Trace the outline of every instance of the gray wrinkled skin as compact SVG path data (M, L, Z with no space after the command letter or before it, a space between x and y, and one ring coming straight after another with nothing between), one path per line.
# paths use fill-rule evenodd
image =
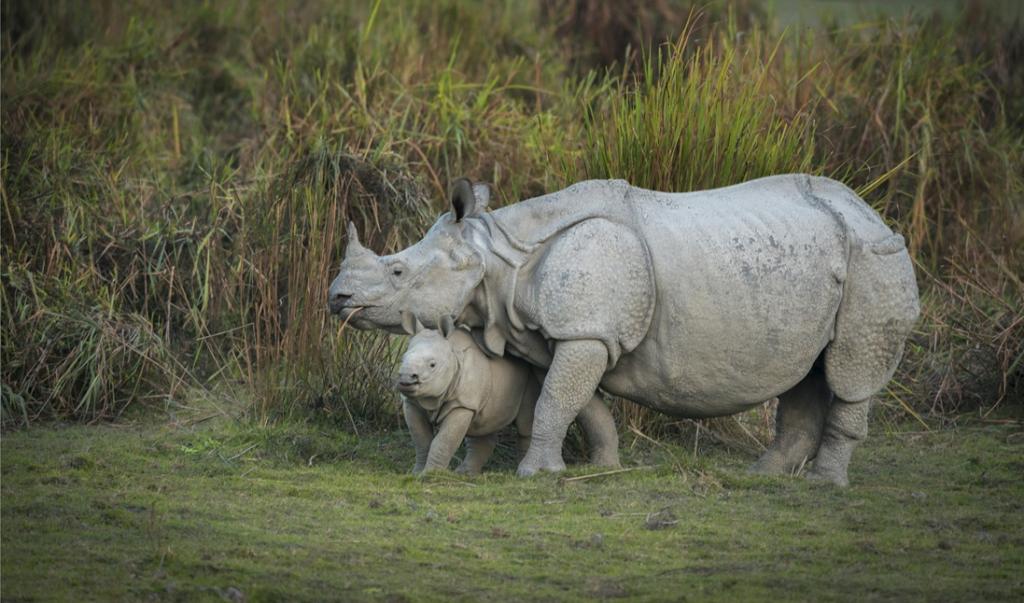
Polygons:
M403 398L403 412L417 453L413 473L418 474L448 468L452 456L465 438L468 453L455 471L471 475L479 474L495 448L498 432L514 422L518 431L520 453L525 455L530 442L536 401L540 393L540 381L529 364L512 357L489 357L479 346L467 330L455 328L450 318L443 319L440 330L427 330L410 314L403 315L403 327L412 336L398 370L397 387Z
M863 200L839 182L806 174L767 177L726 188L688 193L663 193L636 188L623 181L588 181L488 213L485 188L460 181L454 189L451 211L441 216L420 242L392 256L380 257L360 247L353 231L343 265L329 292L330 309L344 317L363 307L351 322L358 328L399 329L401 311L413 312L430 325L448 314L477 331L487 352L498 356L507 351L548 370L536 408L532 443L518 470L521 475L562 468L561 443L570 422L599 388L674 416L707 417L734 414L778 395L779 402L777 439L753 468L766 473L786 473L816 458L810 476L844 486L854 445L866 436L869 399L889 381L901 357L904 341L919 313L916 280L904 243Z

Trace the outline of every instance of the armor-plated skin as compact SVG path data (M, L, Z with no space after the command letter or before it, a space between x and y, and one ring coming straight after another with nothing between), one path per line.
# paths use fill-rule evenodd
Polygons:
M868 400L890 380L919 309L912 263L902 241L856 193L832 179L786 174L720 189L687 193L661 193L632 187L623 181L590 181L487 213L484 191L463 181L456 185L451 211L441 217L419 243L395 255L379 258L352 244L329 296L331 309L345 316L365 307L351 322L355 327L395 329L401 311L412 311L425 320L450 313L476 332L487 352L498 356L508 351L548 370L536 410L532 445L519 467L522 475L562 469L561 445L568 423L589 402L597 387L675 416L706 417L733 414L779 395L778 437L754 468L769 473L787 472L817 456L811 475L845 486L849 459L855 444L866 436ZM403 281L386 272L395 264L414 276Z
M415 474L448 468L452 456L463 440L467 440L467 455L456 471L472 475L479 473L494 449L498 432L514 422L519 433L521 453L525 453L529 443L535 402L540 392L540 383L529 364L515 358L490 358L482 351L467 330L454 328L449 320L442 323L442 330L428 330L406 317L406 324L412 337L399 369L397 386L403 397L403 410L416 450Z

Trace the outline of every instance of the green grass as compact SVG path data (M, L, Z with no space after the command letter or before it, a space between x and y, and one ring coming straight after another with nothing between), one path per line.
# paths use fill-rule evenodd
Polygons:
M749 455L703 444L649 446L643 440L623 442L626 466L650 468L569 483L553 476L517 480L508 451L480 478L469 480L448 473L420 481L406 474L412 461L412 447L400 431L359 437L320 426L284 424L267 430L217 419L196 424L141 422L116 426L37 427L4 436L2 444L3 596L5 600L217 600L234 587L251 600L555 600L627 597L644 600L846 600L850 599L1019 600L1024 594L1024 496L1021 423L974 425L954 431L873 435L857 452L851 470L852 488L840 490L796 478L763 478L746 475ZM649 514L668 511L677 523L655 530L647 528ZM595 471L578 465L568 475L585 475Z
M777 172L806 171L836 176L864 194L910 242L924 296L924 318L883 405L904 418L916 412L939 419L1024 398L1024 257L1024 174L1024 82L1015 66L1024 49L1024 28L977 4L957 16L904 18L780 30L754 0L714 2L691 16L687 0L671 0L616 13L600 2L424 0L354 3L311 0L298 10L283 2L227 0L168 9L162 4L11 0L2 4L0 51L2 139L0 149L0 364L0 427L8 429L50 419L92 421L118 416L132 405L180 401L189 389L245 381L252 415L266 423L312 410L376 428L393 423L393 413L377 413L389 393L388 374L401 344L378 333L341 336L325 309L325 292L340 260L346 222L354 220L368 245L378 252L392 252L416 240L444 206L447 183L463 175L492 184L495 206L542 194L584 177L614 177L669 191L714 187ZM632 416L647 431L655 431L653 413Z
M1022 599L1021 423L885 436L913 418L912 428L957 425L965 411L1020 416L1024 396L1024 77L1024 26L977 2L959 13L780 29L755 0L714 1L690 18L689 0L629 1L630 10L609 11L603 2L408 0L350 3L329 0L190 3L8 0L0 4L0 118L0 407L2 491L2 594L5 599L180 600L231 598L234 587L253 600L552 599ZM872 437L853 460L853 488L843 492L793 479L752 478L742 471L771 429L767 408L733 421L677 422L632 404L615 404L628 465L652 468L576 482L514 479L510 449L502 449L494 471L470 482L447 475L420 482L406 476L412 449L403 435L389 379L403 340L378 333L344 332L325 312L324 295L339 262L349 219L376 252L394 252L416 239L443 208L448 181L466 175L493 185L495 206L515 202L587 177L625 177L635 184L673 190L713 187L784 170L834 175L860 191L909 242L918 268L923 313L898 372L880 398ZM152 415L225 391L240 400L237 424L190 412L166 425ZM646 530L646 517L667 508L679 522L663 530ZM69 427L52 422L113 420L114 424ZM584 445L574 429L567 445L574 456Z

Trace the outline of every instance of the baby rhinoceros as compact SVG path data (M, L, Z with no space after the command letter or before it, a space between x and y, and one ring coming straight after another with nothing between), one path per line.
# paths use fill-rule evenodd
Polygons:
M493 452L499 431L514 422L518 431L520 452L524 453L529 446L535 404L540 392L540 383L529 364L511 357L491 358L484 353L467 330L456 328L450 317L441 321L439 330L425 329L415 317L403 315L403 327L412 336L400 365L397 388L403 396L404 415L416 450L415 474L448 468L451 458L465 438L467 455L455 471L472 475L478 474Z

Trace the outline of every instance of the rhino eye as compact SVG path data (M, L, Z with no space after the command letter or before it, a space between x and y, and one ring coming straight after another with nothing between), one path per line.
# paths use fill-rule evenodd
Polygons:
M394 276L401 276L403 272L404 271L400 268L393 268L392 272Z
M431 361L429 365L431 369L436 367L436 362L432 361Z

